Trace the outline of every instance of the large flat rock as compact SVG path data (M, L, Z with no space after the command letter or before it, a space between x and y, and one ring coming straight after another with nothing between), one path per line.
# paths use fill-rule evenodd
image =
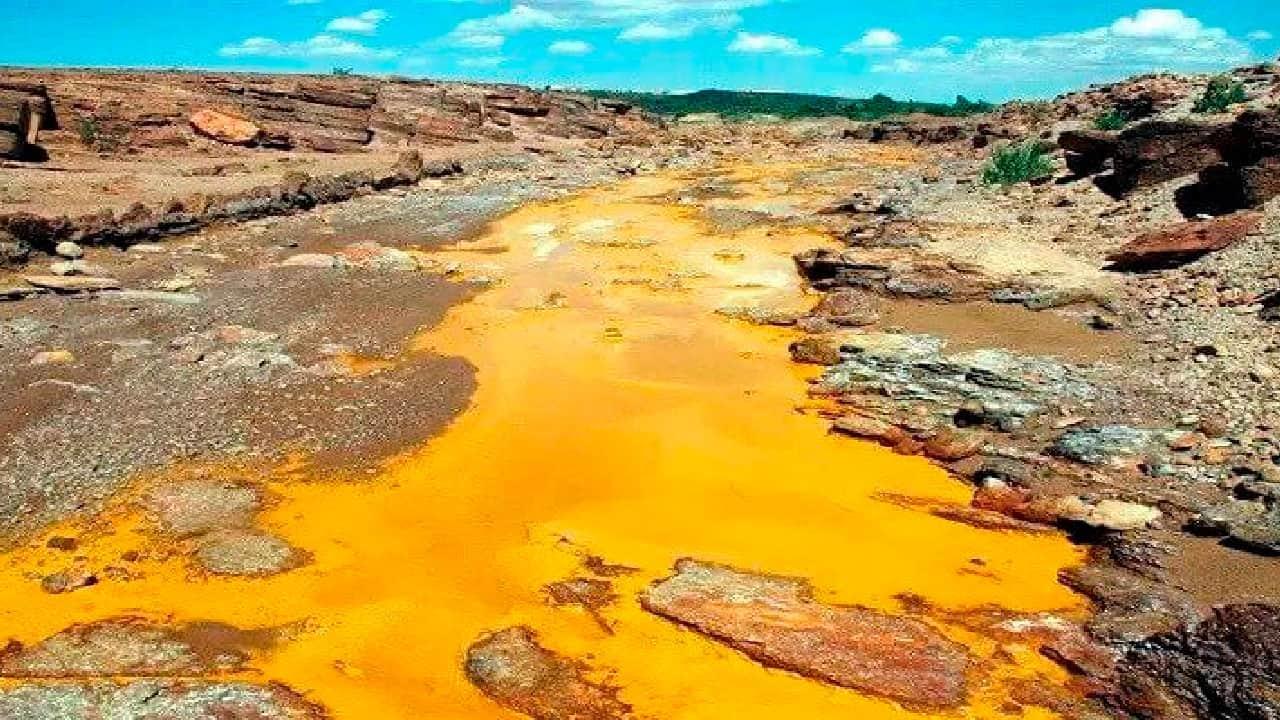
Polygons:
M1117 250L1109 258L1117 269L1138 270L1163 267L1183 263L1212 252L1224 249L1240 241L1250 234L1257 231L1262 221L1262 213L1250 211L1242 211L1208 220L1195 220L1141 235Z
M533 631L525 627L513 627L484 636L469 648L465 663L466 677L481 691L500 705L538 720L622 720L633 717L631 708L617 697L617 689L588 680L589 667L582 662L559 655L541 646Z
M814 600L807 581L749 573L695 560L679 561L675 575L650 587L640 599L645 609L728 645L767 666L788 670L814 679L923 708L954 708L965 702L970 659L965 649L922 622L865 608L826 605Z

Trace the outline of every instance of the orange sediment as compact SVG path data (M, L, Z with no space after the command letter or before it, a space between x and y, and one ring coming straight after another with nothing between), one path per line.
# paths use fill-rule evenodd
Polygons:
M739 653L642 611L635 595L684 556L812 581L820 601L903 612L898 595L910 592L947 611L994 605L1016 612L1079 613L1082 602L1056 582L1058 571L1081 560L1079 551L1058 535L988 532L875 498L886 492L967 504L970 490L927 462L828 434L825 422L802 411L807 373L789 363L790 330L756 327L714 314L721 306L806 306L791 253L832 242L819 231L779 224L718 233L696 205L671 202L700 176L670 172L523 208L494 223L482 237L449 253L472 277L487 276L495 284L416 339L416 350L464 356L478 368L479 387L472 405L443 435L397 458L365 483L310 480L291 473L266 482L275 499L259 524L310 554L311 563L277 576L257 579L212 578L196 573L181 554L159 554L144 518L123 508L91 528L71 522L50 532L81 534L84 563L101 568L129 550L143 550L131 578L56 597L41 592L38 577L58 570L40 541L11 553L0 568L0 636L31 643L75 623L128 614L168 621L211 620L243 627L288 627L279 645L255 655L244 679L283 682L325 706L337 720L513 718L474 689L461 671L465 648L485 631L526 623L555 652L589 659L643 718L882 718L923 716L892 703L757 665ZM1062 672L1030 646L1011 645L947 624L943 616L933 622L981 658L971 704L950 717L1005 717L1006 679L1041 675L1062 683ZM639 571L613 580L620 600L602 610L613 635L579 608L549 606L542 587L580 574L587 554ZM760 202L817 203L823 198L791 191L785 181L800 168L744 166L725 175L741 192L717 203L747 209Z

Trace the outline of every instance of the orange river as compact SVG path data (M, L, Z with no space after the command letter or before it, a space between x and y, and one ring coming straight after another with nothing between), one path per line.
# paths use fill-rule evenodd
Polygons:
M0 561L0 638L34 642L74 623L134 614L165 622L212 620L247 628L289 627L279 644L256 653L238 680L283 682L328 708L336 720L382 720L518 718L475 691L461 671L465 648L485 631L527 623L551 650L585 659L608 678L640 717L688 720L924 717L893 703L759 666L741 654L642 611L635 595L685 556L812 581L819 601L903 611L894 595L911 592L946 610L995 605L1014 611L1081 615L1084 603L1055 580L1058 571L1081 560L1080 552L1059 535L985 531L875 498L885 492L966 504L971 490L925 461L831 434L804 395L810 370L791 364L786 350L793 331L755 326L714 313L723 306L805 307L812 303L792 265L793 252L834 243L821 232L780 221L720 232L704 216L705 205L742 209L769 203L803 207L825 200L789 182L804 166L725 165L713 172L736 193L679 202L678 196L710 174L673 170L519 208L446 255L473 277L492 278L493 285L417 337L402 363L428 352L465 356L478 370L478 390L470 406L443 434L388 461L377 475L356 480L312 477L301 462L259 477L274 499L259 524L310 554L308 565L260 579L207 577L179 553L154 552L159 541L141 512L123 500L97 520L69 521L49 532L80 534L85 561L108 564L127 550L143 550L135 579L62 595L44 594L37 579L54 569L39 538ZM1041 675L1061 683L1064 673L1031 648L980 636L939 619L936 624L984 660L985 674L966 707L942 717L1006 718L1007 678ZM580 608L547 606L543 586L578 574L584 554L641 570L614 583L621 600L602 611L617 632L609 636ZM1052 717L1032 708L1017 717Z

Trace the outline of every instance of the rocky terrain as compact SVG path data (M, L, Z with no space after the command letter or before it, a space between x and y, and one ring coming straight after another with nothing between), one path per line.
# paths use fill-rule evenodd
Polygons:
M1251 99L1226 113L1198 115L1189 112L1207 78L1150 77L1070 95L1040 107L1009 106L967 128L937 121L892 123L846 134L878 142L907 141L945 148L936 167L895 176L880 193L855 196L829 210L849 249L815 251L796 258L801 272L828 295L811 314L787 319L813 335L791 347L796 360L828 366L812 392L835 401L832 430L935 459L977 486L972 511L941 510L958 521L1002 527L992 514L1063 527L1092 547L1092 565L1064 574L1062 581L1098 602L1087 631L1118 651L1119 665L1076 668L1087 678L1123 678L1119 696L1101 695L1108 708L1142 717L1275 717L1276 709L1275 645L1274 606L1228 604L1243 599L1274 601L1279 590L1280 506L1277 500L1280 400L1275 382L1277 262L1277 98L1280 76L1267 66L1238 71ZM878 306L905 298L937 303L997 303L1065 316L1095 331L1099 344L1121 335L1129 347L1084 364L1011 351L1020 338L1003 337L1005 347L947 351L962 332L916 333L883 321ZM1059 172L1044 182L1000 192L979 188L973 148L984 148L1001 137L1054 141L1060 148ZM1095 130L1087 120L1116 107L1139 119L1120 131ZM1227 671L1208 658L1226 648L1236 666ZM1218 606L1212 621L1196 624L1209 605Z
M70 599L141 572L117 556L102 561L60 528L68 518L118 515L113 502L139 477L165 480L130 502L202 577L283 577L313 560L263 520L281 501L260 484L261 467L305 455L306 464L354 480L446 428L472 401L475 366L435 352L404 362L416 332L436 325L449 308L500 284L482 262L449 260L449 251L516 207L657 172L708 171L668 203L700 213L718 233L812 231L835 242L795 255L795 268L816 294L805 302L721 306L726 320L785 329L793 360L817 371L797 410L826 419L833 433L928 459L973 488L969 505L926 498L908 485L877 497L882 504L1003 535L1067 534L1088 550L1088 562L1062 571L1060 581L1092 602L1088 615L1018 613L1001 607L940 608L904 589L893 610L828 603L823 581L677 555L660 578L588 553L574 577L544 587L547 606L582 610L605 638L628 630L616 620L627 607L804 681L880 699L907 716L951 712L990 692L997 660L956 639L973 632L1009 653L1029 645L1068 676L1002 679L1001 714L1035 708L1063 717L1280 719L1280 249L1280 71L1267 66L1237 70L1249 100L1219 115L1190 112L1209 78L1150 76L969 119L910 118L860 126L820 122L668 128L619 104L515 88L342 78L17 71L0 73L0 88L20 94L41 130L0 176L0 294L0 392L15 409L1 420L0 513L8 546L54 557L29 578L48 599ZM314 718L330 711L294 689L251 673L252 661L298 631L114 617L73 626L0 652L0 713L20 717ZM497 706L540 720L649 717L601 658L523 620L448 649L468 682ZM1027 138L1054 144L1052 177L1004 188L984 186L980 173L993 147ZM725 170L745 161L798 168L749 190ZM1111 109L1131 119L1123 130L1097 130L1092 119ZM95 195L93 182L132 175L121 192ZM645 281L648 290L680 290L692 275ZM171 197L174 177L196 178L203 191ZM23 194L41 174L63 175L36 197ZM618 236L611 246L643 252L645 244ZM740 252L724 248L716 260L740 263Z

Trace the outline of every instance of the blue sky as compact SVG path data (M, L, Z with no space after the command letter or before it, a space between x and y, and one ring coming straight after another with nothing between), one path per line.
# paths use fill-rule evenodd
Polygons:
M1207 71L1275 57L1280 50L1280 0L1057 1L1007 0L615 0L53 0L4 0L9 28L0 51L0 64L175 67L327 72L337 66L372 73L624 89L683 91L707 87L814 92L858 96L879 92L922 99L1041 97L1084 85L1153 70Z

